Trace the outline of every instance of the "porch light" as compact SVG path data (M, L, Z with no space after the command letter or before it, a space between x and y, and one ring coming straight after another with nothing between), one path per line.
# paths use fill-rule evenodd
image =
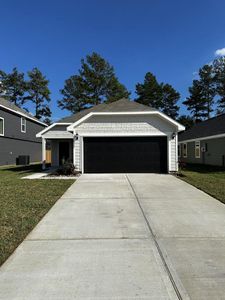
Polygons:
M171 136L171 139L174 139L176 135L176 133L174 131Z

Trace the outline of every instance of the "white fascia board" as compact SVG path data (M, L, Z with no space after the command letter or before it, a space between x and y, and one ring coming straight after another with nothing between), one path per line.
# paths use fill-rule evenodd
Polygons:
M214 135L203 137L191 139L180 141L179 140L179 144L183 143L192 142L205 140L212 139L221 138L225 137L225 132L224 134L220 134Z
M169 136L171 135L171 131L170 133L146 133L148 132L140 133L135 132L129 133L116 133L118 132L112 133L97 133L91 132L93 133L79 133L79 136L84 137L127 137L131 136L134 137L147 136L151 137L158 136Z
M52 124L38 133L37 132L36 137L42 137L43 134L48 131L52 128L56 126L57 125L65 125L63 126L68 125L69 125L72 123L54 123Z
M1 104L0 103L0 107L1 107L9 111L14 112L14 113L19 115L25 118L32 120L34 122L38 123L47 127L48 125L44 123L29 116L23 113L9 108Z
M46 138L46 136L43 138L48 139L61 139L59 140L64 139L73 139L73 135L72 138L70 135L69 137L65 136L57 136L53 134L48 136Z
M67 127L67 131L74 131L74 128L80 124L81 123L93 116L104 115L144 115L158 115L162 118L167 120L170 123L176 126L179 133L179 131L181 131L185 130L185 127L176 121L164 114L158 111L151 111L145 112L147 111L143 112L92 112L86 115L82 118L80 119L76 122Z

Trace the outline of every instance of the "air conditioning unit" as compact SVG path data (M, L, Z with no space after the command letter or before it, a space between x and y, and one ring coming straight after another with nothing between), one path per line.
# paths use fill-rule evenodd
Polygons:
M30 163L30 156L28 155L21 155L20 157L19 155L16 159L16 165L29 165Z

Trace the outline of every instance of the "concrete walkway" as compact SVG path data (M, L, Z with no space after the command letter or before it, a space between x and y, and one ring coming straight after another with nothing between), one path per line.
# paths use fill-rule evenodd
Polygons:
M38 300L46 299L50 300L95 299L120 299L225 299L225 206L209 196L176 178L169 175L142 174L128 175L96 175L83 175L73 184L0 269L0 299L9 300Z

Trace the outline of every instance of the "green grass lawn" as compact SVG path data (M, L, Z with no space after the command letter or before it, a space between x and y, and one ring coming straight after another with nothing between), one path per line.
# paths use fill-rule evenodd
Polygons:
M219 200L224 203L225 203L225 170L219 167L210 166L202 165L187 165L184 170L181 171L181 179L193 185Z
M40 165L34 165L27 167L1 167L0 170L0 266L23 240L27 235L47 212L74 181L75 180L55 180L51 179L45 180L25 180L20 178L36 171L40 171Z

